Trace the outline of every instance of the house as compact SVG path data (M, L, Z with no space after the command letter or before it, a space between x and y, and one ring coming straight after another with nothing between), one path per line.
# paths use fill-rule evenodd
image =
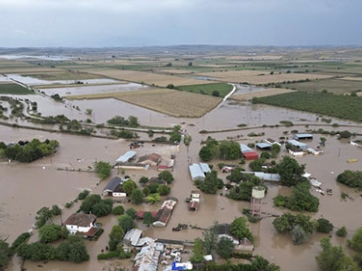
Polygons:
M153 226L158 227L165 227L171 217L172 213L173 210L178 201L176 198L170 197L166 199L161 206L156 215L155 221L153 222Z
M189 169L192 181L196 181L196 180L200 181L204 181L205 177L205 174L199 164L195 164L195 163L191 165L190 164Z
M149 154L141 156L138 160L138 163L144 165L157 166L161 161L162 160L161 155L154 153L150 154Z
M299 134L294 134L293 137L293 139L298 140L311 140L313 139L313 135L312 134L302 133L297 133Z
M123 182L127 180L122 178L121 178L117 176L115 177L113 177L104 188L102 192L103 197L104 196L120 197L124 197L128 196L123 192L122 187Z
M120 156L116 161L117 164L122 163L126 163L131 161L136 156L136 152L134 151L127 151L124 155Z
M79 213L75 213L70 216L67 219L64 223L67 229L70 233L71 234L78 234L83 235L87 237L92 237L96 234L100 227L96 225L96 216L92 214Z
M143 219L144 213L147 211L138 211L137 215L137 219ZM156 217L157 213L158 212L154 212L152 211L151 213L154 218Z

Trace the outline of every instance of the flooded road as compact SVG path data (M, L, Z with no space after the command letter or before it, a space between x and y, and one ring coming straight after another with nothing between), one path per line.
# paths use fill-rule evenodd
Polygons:
M160 153L165 161L173 154L177 155L174 173L175 181L172 185L171 196L177 197L179 201L166 228L148 228L138 222L138 227L145 230L144 235L156 238L167 238L183 240L192 240L203 235L200 230L189 229L185 231L172 232L172 228L181 223L207 228L215 221L222 223L230 223L235 218L241 216L242 209L248 207L250 203L233 201L225 197L225 190L216 195L202 194L200 209L194 213L188 211L184 200L194 187L189 175L188 163L199 161L200 142L209 135L219 140L240 136L238 140L243 143L256 142L268 137L276 139L284 135L285 131L297 130L304 132L308 123L310 129L345 130L362 133L362 127L339 128L325 127L315 115L290 110L259 105L251 105L226 102L199 119L175 118L111 99L82 101L75 101L71 103L80 107L82 111L74 111L61 104L56 106L47 99L35 98L40 96L26 96L30 99L37 99L39 111L44 115L58 113L80 118L88 118L82 113L87 107L93 110L92 117L96 123L103 123L116 115L127 116L132 115L137 117L142 125L170 127L180 123L193 138L189 147L182 144L178 148L174 146L145 144L144 148L137 149L137 156L153 152ZM50 207L54 204L61 206L72 200L84 189L88 189L97 194L101 193L108 180L101 183L93 172L78 172L78 169L85 170L95 162L100 160L112 163L121 155L129 149L128 143L123 140L113 140L43 132L0 126L1 141L8 143L35 138L42 140L47 138L58 140L60 144L59 150L56 154L29 164L10 163L6 161L0 162L0 235L7 237L10 244L20 233L31 230L37 210L44 206ZM325 136L327 140L321 156L306 155L295 159L300 163L306 165L306 170L322 183L322 187L333 189L333 196L322 196L313 189L312 193L320 199L319 213L308 214L317 219L322 216L330 220L335 226L335 230L342 226L347 226L349 238L361 224L362 218L358 214L362 200L358 192L336 183L335 177L346 169L361 170L362 150L331 136ZM272 224L273 218L269 217L256 224L249 225L256 239L256 253L281 266L282 270L317 271L314 257L320 252L319 240L327 235L317 234L303 245L294 246L289 235L277 234ZM90 261L77 265L61 262L38 263L26 262L24 267L28 270L76 270L101 270L109 262L99 261L95 258L108 243L108 235L113 225L117 224L117 217L109 216L98 220L103 223L105 231L97 242L85 242L91 257ZM272 199L279 193L289 193L291 189L269 184L269 191L265 198L262 210L267 213L282 214L284 210L273 207ZM126 170L125 174L137 182L143 176L153 177L159 175L156 169L146 171ZM241 123L260 128L208 134L199 134L200 130L219 130L234 129ZM162 203L152 205L146 204L138 206L126 203L125 208L133 207L138 210L156 211ZM261 128L265 125L277 125L282 120L289 120L296 124L292 127ZM69 209L64 209L63 219L78 209L80 202ZM315 148L319 143L320 134L306 144ZM342 201L340 195L341 191L349 194L354 200ZM345 246L343 239L338 239L333 232L332 243ZM251 132L266 134L260 137L250 137L246 135ZM348 158L357 158L359 163L347 163ZM351 123L333 119L332 123L347 124ZM9 266L8 270L17 270L17 264ZM226 179L227 174L219 173L219 177ZM130 260L126 260L121 263L130 266ZM120 173L114 169L113 177ZM213 162L215 169L218 162ZM32 239L37 239L35 234Z

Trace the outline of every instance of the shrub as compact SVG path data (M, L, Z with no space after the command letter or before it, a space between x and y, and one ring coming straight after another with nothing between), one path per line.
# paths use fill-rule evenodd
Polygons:
M336 235L340 237L346 237L347 235L347 230L345 226L344 226L340 228L336 231Z
M102 260L114 258L118 258L119 256L119 252L117 251L111 251L107 253L104 253L97 255L97 259L100 260Z

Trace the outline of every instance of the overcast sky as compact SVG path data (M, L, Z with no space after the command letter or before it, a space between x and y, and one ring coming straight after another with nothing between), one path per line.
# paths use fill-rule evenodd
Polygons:
M39 47L102 47L201 44L224 45L269 45L280 46L331 45L362 45L361 22L362 0L0 0L0 47L24 47L28 46Z

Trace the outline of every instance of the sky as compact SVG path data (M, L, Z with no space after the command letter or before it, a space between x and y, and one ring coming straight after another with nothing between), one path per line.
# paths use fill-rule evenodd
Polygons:
M114 47L145 46L190 45L208 44L213 45L268 46L319 46L328 45L343 46L347 45L362 46L362 37L360 28L362 24L362 0L356 0L0 0L0 47Z

